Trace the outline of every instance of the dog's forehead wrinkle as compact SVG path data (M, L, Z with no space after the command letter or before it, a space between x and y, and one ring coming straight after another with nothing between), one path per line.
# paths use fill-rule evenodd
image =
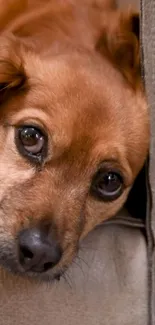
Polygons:
M106 60L98 60L88 55L84 57L73 53L72 55L61 56L54 58L50 61L42 61L38 56L37 60L33 58L28 62L26 69L32 84L39 83L43 85L49 86L51 91L57 90L60 92L61 87L65 89L75 84L75 88L77 83L82 83L89 86L97 84L96 86L104 82L104 88L108 81L112 85L111 82L113 78L121 79L117 70L110 66ZM115 86L114 82L113 86Z
M54 84L56 84L59 79L59 84L64 84L67 82L68 76L75 76L77 69L75 64L76 60L74 60L74 52L71 57L61 55L59 56L53 57L52 60L43 60L41 57L37 56L30 56L28 61L26 57L25 68L25 69L28 75L32 82L36 80L41 81L43 80L44 82L49 81L49 79L53 78L53 82L55 80ZM82 64L79 60L77 63L78 63L79 68L82 68Z
M111 87L111 83L105 76L101 79L97 74L94 78L94 72L86 70L83 72L74 70L70 72L66 71L64 77L56 74L56 77L51 71L51 76L45 80L43 78L38 81L35 85L32 85L31 94L32 92L32 98L30 98L30 103L36 105L36 102L46 110L47 109L51 110L51 114L55 110L61 110L61 113L69 111L67 112L71 113L73 111L79 113L80 109L82 114L85 110L88 118L90 113L94 110L96 117L101 113L101 109L108 112L111 109L118 107L120 110L121 103L119 103L120 100L118 91L117 86ZM113 100L115 99L116 105L114 106ZM106 105L103 105L105 101ZM110 103L113 105L108 105Z

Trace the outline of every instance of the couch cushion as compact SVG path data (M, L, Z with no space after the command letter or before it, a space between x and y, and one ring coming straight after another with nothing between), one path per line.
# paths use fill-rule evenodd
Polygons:
M155 234L155 0L141 0L142 16L142 44L144 63L144 74L146 90L147 92L151 118L151 137L150 156L149 163L150 161L149 172L148 189L151 198L148 202L147 226L148 244L149 272L148 277L149 275L149 325L155 325L155 252L154 248Z

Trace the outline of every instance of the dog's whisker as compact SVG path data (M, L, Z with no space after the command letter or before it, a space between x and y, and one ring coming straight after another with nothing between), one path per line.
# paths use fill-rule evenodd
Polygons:
M70 288L71 289L72 289L72 285L71 280L68 274L66 273L68 272L66 272L62 274L62 278L63 278Z
M83 275L84 276L85 275L84 271L82 267L82 265L78 264L77 261L74 260L72 264L74 264L79 268Z
M105 248L101 246L99 248L95 248L91 246L80 246L80 249L78 250L82 251L86 250L95 251L100 251L98 250Z
M81 256L77 255L77 258L82 262L89 268L90 268L90 264L89 266L88 262L85 261Z

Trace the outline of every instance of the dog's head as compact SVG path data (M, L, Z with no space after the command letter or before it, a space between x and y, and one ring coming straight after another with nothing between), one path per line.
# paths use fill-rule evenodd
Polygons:
M147 106L140 78L138 31L138 16L132 14L125 16L118 13L112 22L101 30L92 50L85 48L79 50L67 47L64 52L51 56L41 56L27 48L20 40L12 36L0 38L0 98L1 102L0 115L0 248L0 263L15 273L27 274L33 276L38 276L42 279L52 279L63 271L71 262L76 253L80 240L97 225L116 214L126 200L129 192L136 177L143 165L147 155L149 139L149 127Z

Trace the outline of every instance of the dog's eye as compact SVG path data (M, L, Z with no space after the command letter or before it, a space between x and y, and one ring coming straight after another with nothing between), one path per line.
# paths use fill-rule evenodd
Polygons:
M42 154L44 150L45 142L45 137L40 129L36 127L32 126L24 126L16 129L15 140L16 138L16 144L20 152L25 156L25 155L29 157L30 158L36 158L40 160L42 160Z
M30 152L33 154L37 154L42 150L44 143L44 138L40 131L33 127L24 127L19 133L20 140L26 151Z
M111 170L110 171L106 171L100 170L95 176L92 183L91 188L91 194L96 197L104 201L111 201L115 200L122 194L124 186L123 181L123 179L119 172Z

